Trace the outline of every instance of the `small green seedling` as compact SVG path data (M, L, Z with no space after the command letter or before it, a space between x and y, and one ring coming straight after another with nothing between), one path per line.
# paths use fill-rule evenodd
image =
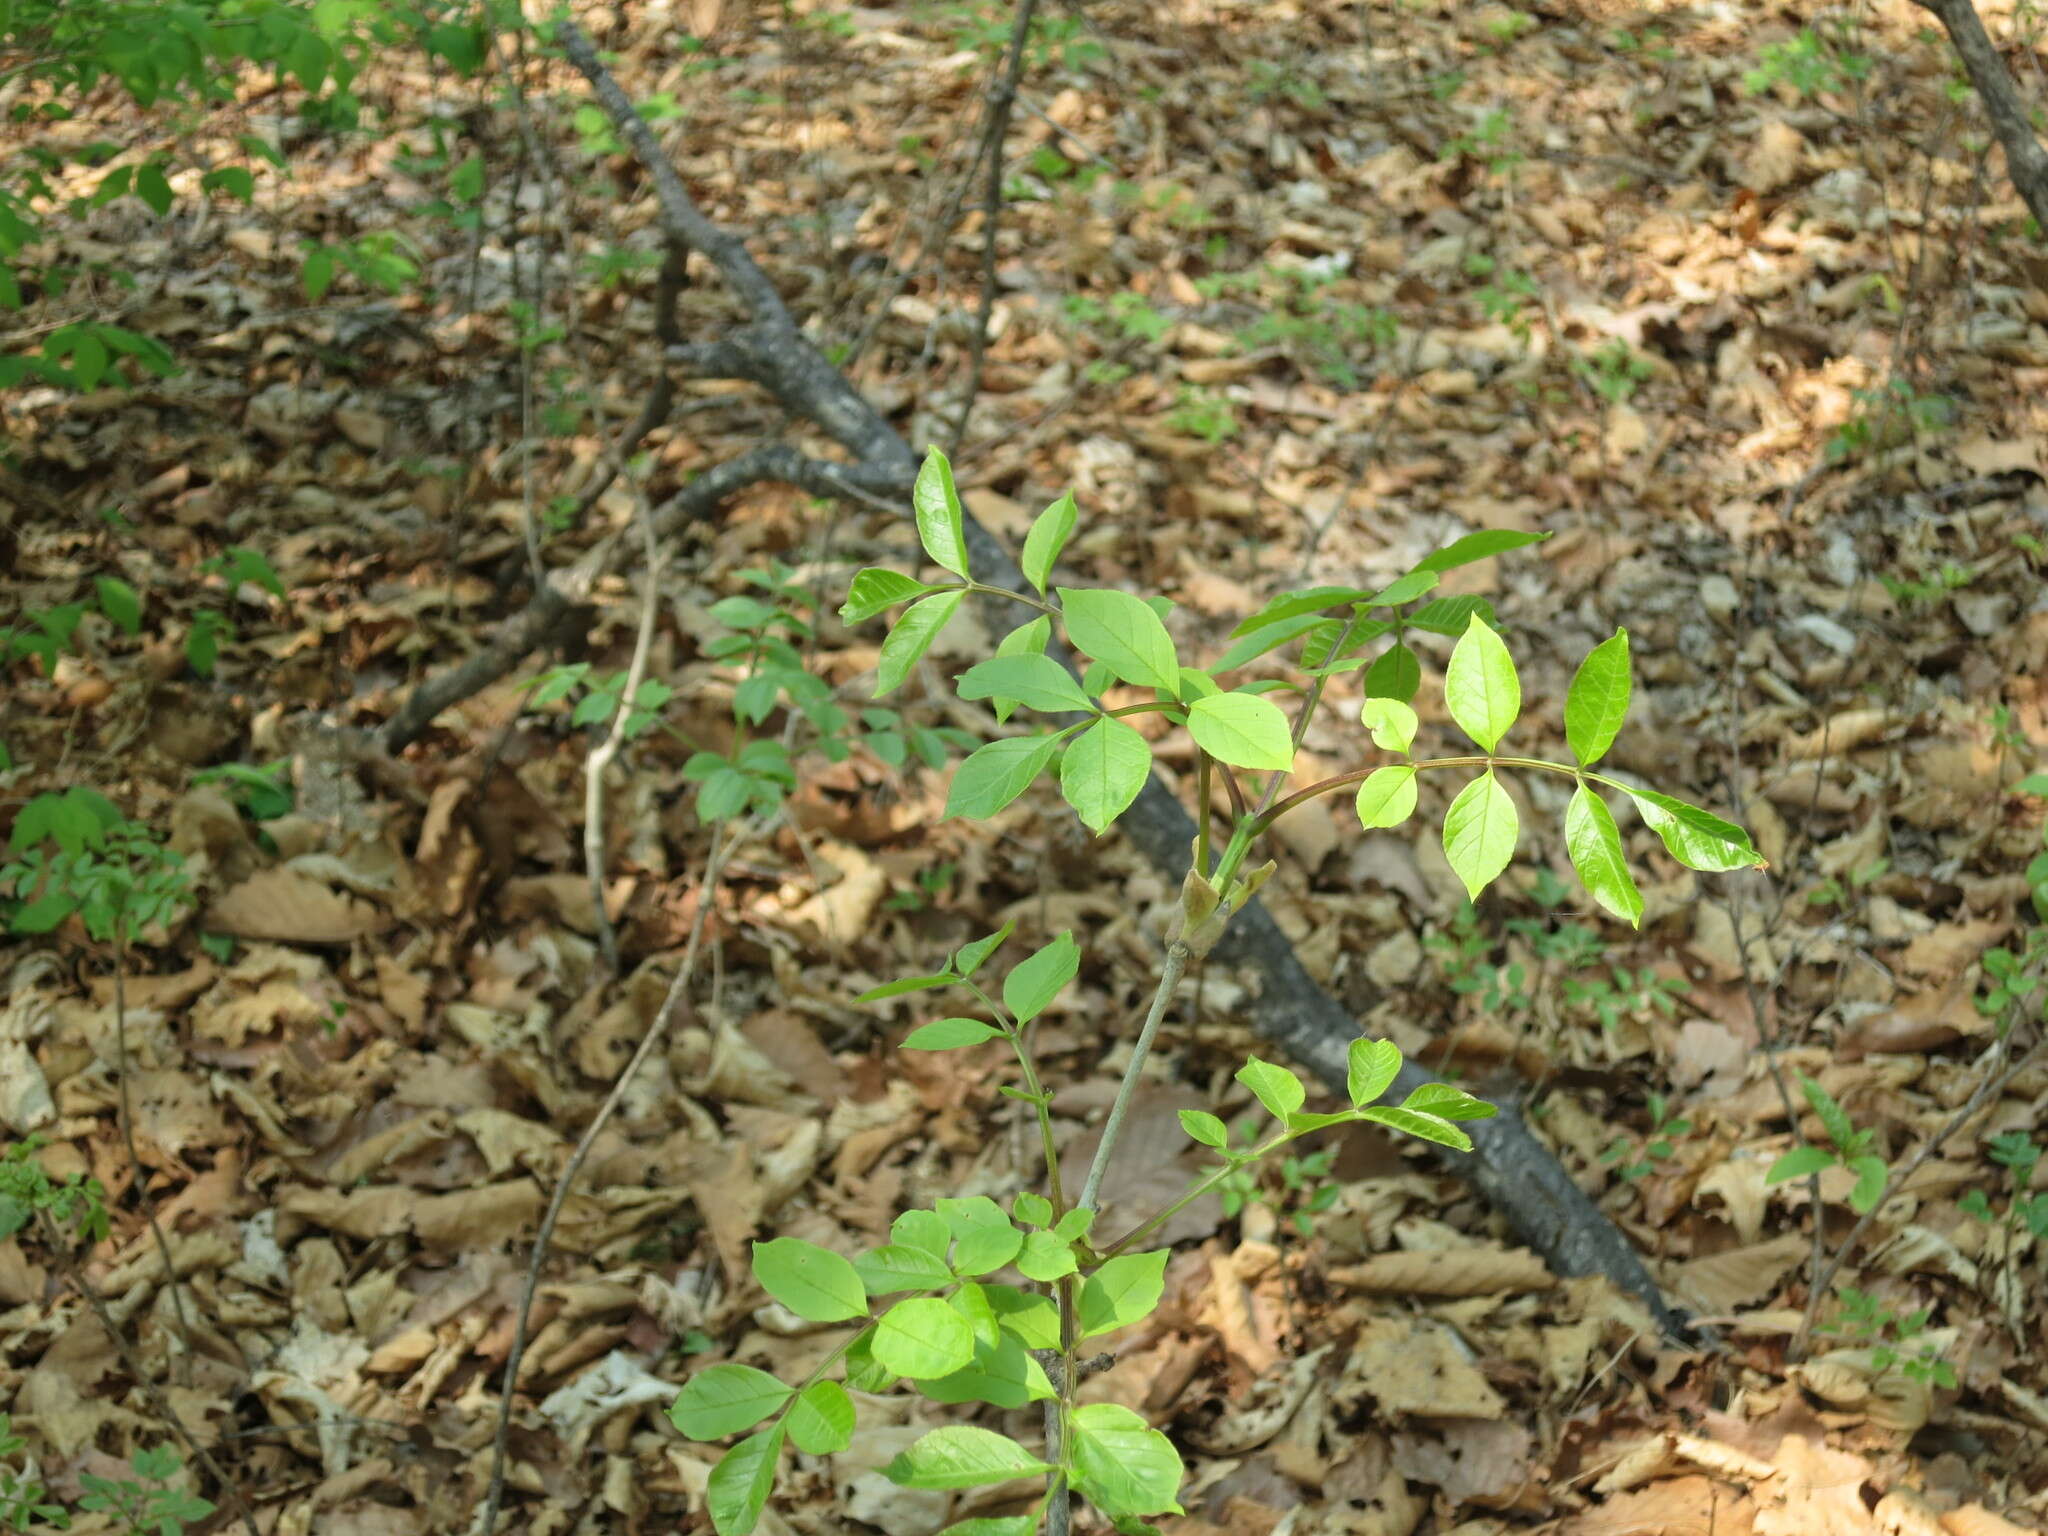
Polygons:
M1909 1354L1905 1349L1924 1332L1932 1309L1919 1308L1901 1318L1874 1295L1845 1285L1837 1289L1840 1309L1831 1321L1816 1326L1815 1333L1836 1338L1852 1349L1869 1349L1871 1369L1881 1377L1895 1369L1908 1379L1941 1389L1953 1389L1958 1383L1953 1366L1927 1345Z
M1802 1072L1797 1074L1803 1094L1829 1136L1829 1146L1800 1145L1778 1157L1765 1175L1767 1188L1795 1179L1807 1178L1835 1166L1845 1167L1857 1176L1847 1202L1853 1211L1865 1215L1875 1207L1886 1186L1888 1171L1885 1161L1870 1150L1875 1140L1875 1131L1857 1130L1842 1107L1819 1083Z
M1675 1140L1690 1133L1693 1122L1675 1115L1674 1108L1662 1094L1652 1093L1646 1097L1652 1123L1649 1133L1638 1142L1625 1137L1619 1138L1606 1149L1600 1159L1603 1164L1614 1165L1617 1177L1631 1183L1655 1171L1656 1165L1671 1158L1675 1151Z

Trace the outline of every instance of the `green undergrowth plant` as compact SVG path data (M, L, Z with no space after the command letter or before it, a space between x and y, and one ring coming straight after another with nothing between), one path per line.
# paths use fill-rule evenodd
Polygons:
M1316 1217L1331 1208L1341 1195L1341 1187L1329 1177L1336 1158L1336 1149L1325 1147L1312 1152L1282 1155L1276 1169L1264 1170L1249 1166L1233 1169L1216 1188L1225 1217L1237 1217L1248 1205L1263 1205L1279 1216L1284 1216L1297 1234L1305 1238L1313 1235ZM1237 1132L1249 1144L1255 1140L1258 1122L1255 1116L1238 1121Z
M130 386L177 373L177 358L160 339L78 310L73 290L137 292L143 281L111 245L107 256L81 257L67 227L110 205L138 206L159 220L211 200L252 203L259 178L291 164L278 140L229 124L203 152L190 150L208 110L232 108L247 79L259 74L286 95L301 123L331 133L349 133L360 125L364 107L353 88L363 66L378 52L410 49L429 67L473 75L484 63L490 31L517 28L524 22L511 0L200 0L12 0L0 5L0 50L14 84L7 119L34 149L0 163L0 314L46 304L49 324L8 324L11 335L37 338L36 350L0 349L0 389L36 384L72 390ZM49 131L88 113L95 97L110 90L156 123L139 142L175 141L177 148L129 150L96 134ZM308 248L306 279L360 263L366 282L393 269L374 245Z
M1420 778L1464 777L1442 820L1446 858L1475 898L1509 866L1519 826L1503 773L1555 773L1575 784L1563 831L1572 865L1597 902L1632 925L1644 910L1606 794L1622 796L1681 864L1714 872L1762 866L1744 831L1708 812L1596 770L1624 722L1630 694L1627 634L1618 631L1579 666L1563 712L1571 762L1504 754L1500 745L1520 713L1520 680L1484 598L1436 595L1445 571L1537 541L1540 535L1494 530L1463 537L1384 588L1325 586L1282 594L1236 629L1222 655L1202 666L1183 657L1165 622L1171 602L1112 589L1049 585L1078 517L1070 493L1044 509L1025 537L1021 561L1029 592L987 585L971 577L961 504L946 457L933 449L912 492L917 529L938 581L879 567L858 572L840 617L854 625L899 608L878 655L877 698L900 687L969 597L1023 606L1029 615L955 682L959 696L1033 728L977 746L952 775L948 814L987 820L1046 778L1091 831L1103 834L1134 802L1150 775L1157 733L1191 737L1197 807L1220 785L1232 807L1220 830L1202 820L1159 979L1092 1161L1078 1189L1066 1184L1033 1027L1078 975L1083 952L1067 932L1014 959L999 983L985 979L1015 924L960 945L937 970L882 983L855 1001L940 1004L901 1041L907 1051L997 1049L1010 1063L999 1091L1031 1115L1043 1164L1041 1187L939 1200L896 1217L885 1244L850 1255L786 1236L754 1245L753 1277L771 1298L808 1323L839 1330L817 1366L792 1383L740 1362L716 1363L692 1376L670 1410L675 1427L696 1440L741 1436L709 1474L709 1514L720 1536L746 1536L763 1514L785 1446L820 1456L850 1445L860 1393L903 1384L940 1405L1041 1406L1045 1430L1034 1446L978 1423L950 1422L921 1435L883 1470L904 1487L952 1491L1025 1479L1037 1486L1003 1512L958 1523L954 1536L1026 1536L1042 1521L1065 1533L1078 1494L1129 1536L1151 1530L1149 1518L1179 1512L1183 1464L1171 1440L1128 1407L1076 1400L1083 1347L1144 1319L1164 1296L1168 1250L1148 1245L1172 1214L1277 1156L1292 1155L1302 1184L1321 1178L1293 1144L1319 1130L1362 1123L1464 1152L1473 1146L1464 1125L1495 1111L1459 1087L1431 1081L1388 1103L1403 1057L1390 1041L1351 1042L1345 1096L1332 1108L1311 1107L1308 1086L1287 1067L1251 1056L1235 1077L1265 1112L1253 1136L1234 1141L1221 1118L1196 1105L1179 1112L1184 1131L1214 1158L1181 1195L1119 1231L1100 1228L1101 1191L1153 1041L1188 965L1208 951L1276 867L1251 862L1275 819L1309 798L1348 792L1364 828L1396 827L1417 811ZM1285 784L1308 721L1341 680L1379 759L1287 794ZM1409 641L1429 634L1454 639L1442 689L1448 714L1477 750L1415 757L1422 661ZM1056 627L1087 662L1078 678L1050 654ZM1249 675L1244 669L1282 651L1287 677Z
M67 790L40 793L18 811L8 843L9 860L0 867L0 923L17 935L44 935L77 914L92 939L124 946L151 924L172 920L191 899L183 855L164 846L150 828L125 818L107 798L81 785Z
M1640 1138L1619 1137L1603 1152L1600 1162L1613 1167L1617 1177L1626 1182L1636 1181L1654 1172L1657 1165L1670 1159L1676 1152L1676 1140L1692 1132L1692 1121L1676 1114L1676 1109L1664 1095L1651 1092L1646 1100L1652 1123L1647 1134Z
M1503 944L1484 928L1471 901L1463 903L1446 928L1427 934L1423 940L1455 994L1472 997L1482 1013L1490 1016L1526 1014L1535 1004L1531 988L1554 979L1562 1010L1596 1021L1609 1034L1630 1019L1671 1018L1689 987L1681 978L1660 976L1649 966L1633 968L1615 961L1607 941L1594 926L1554 913L1572 893L1548 868L1537 868L1527 894L1547 915L1509 918L1502 926L1519 945L1503 954ZM1513 955L1525 953L1537 964L1533 977L1528 963Z
M1765 1185L1770 1188L1795 1179L1808 1178L1838 1166L1856 1175L1846 1203L1861 1216L1872 1210L1882 1196L1889 1174L1886 1161L1873 1150L1876 1134L1872 1129L1857 1129L1842 1106L1819 1082L1802 1072L1797 1074L1800 1088L1814 1114L1818 1117L1828 1138L1827 1144L1803 1143L1778 1157L1766 1173Z
M977 743L958 728L925 724L886 707L859 710L858 725L825 681L807 668L798 646L812 639L816 595L796 580L792 569L777 562L765 569L739 572L740 581L755 591L731 595L710 605L708 615L729 632L702 641L701 654L725 668L732 683L733 747L723 752L700 748L664 718L676 690L658 679L642 679L621 730L629 742L658 728L692 749L682 771L685 780L696 784L696 811L707 824L747 812L770 815L797 785L797 759L807 751L841 763L859 746L892 768L904 768L913 757L934 771ZM527 681L530 708L567 704L570 727L593 730L612 721L630 676L626 670L602 672L586 662L548 668ZM803 727L793 744L767 729L779 710L794 715Z
M1931 1308L1920 1308L1901 1315L1870 1292L1844 1285L1836 1290L1837 1310L1831 1318L1816 1325L1815 1334L1833 1339L1844 1348L1867 1351L1871 1371L1880 1378L1895 1371L1906 1378L1935 1388L1952 1389L1958 1384L1954 1367L1929 1345L1915 1345L1932 1315Z
M81 1473L77 1511L107 1516L106 1525L123 1536L183 1536L189 1526L205 1520L215 1512L214 1504L171 1485L183 1468L179 1456L167 1446L134 1451L130 1459L131 1477L115 1478ZM27 1447L26 1439L13 1432L10 1415L0 1414L0 1530L20 1532L69 1529L72 1513L52 1496L34 1467L14 1461Z

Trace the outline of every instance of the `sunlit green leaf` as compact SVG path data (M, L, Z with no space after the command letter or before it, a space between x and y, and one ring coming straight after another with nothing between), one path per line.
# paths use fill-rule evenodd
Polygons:
M1607 752L1625 720L1631 695L1628 631L1618 628L1615 634L1588 653L1576 671L1565 702L1564 718L1568 744L1581 765L1592 766Z
M1443 832L1443 846L1450 865L1474 900L1506 867L1514 851L1518 830L1518 816L1513 802L1490 768L1463 788L1446 811Z
M1445 673L1444 692L1447 709L1459 727L1487 753L1492 753L1520 712L1521 690L1513 660L1500 636L1475 615L1454 649Z
M1644 909L1643 900L1629 869L1617 825L1605 803L1587 784L1578 785L1567 809L1565 821L1566 847L1581 881L1600 904L1632 926L1639 926Z
M915 519L921 542L928 556L938 565L964 580L969 576L969 565L963 527L964 513L947 457L936 445L931 447L917 477L912 494Z

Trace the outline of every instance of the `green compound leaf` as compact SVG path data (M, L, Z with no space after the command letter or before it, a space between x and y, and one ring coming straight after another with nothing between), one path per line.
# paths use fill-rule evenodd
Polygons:
M1455 722L1486 752L1491 754L1519 714L1522 692L1512 657L1498 634L1475 615L1454 649L1445 673L1444 692L1446 705Z
M1038 1016L1077 974L1080 951L1070 931L1065 931L1016 965L1006 977L1003 984L1004 1005L1019 1024L1026 1023Z
M707 1480L706 1493L708 1507L718 1536L749 1536L756 1525L771 1490L785 1433L783 1425L778 1424L742 1440L713 1468Z
M1243 621L1232 632L1233 638L1248 636L1256 631L1300 617L1307 617L1314 623L1316 616L1333 607L1370 601L1375 594L1356 587L1324 586L1280 594L1271 600L1257 613Z
M1039 1523L1036 1514L1000 1517L975 1517L949 1525L940 1532L938 1536L1033 1536Z
M847 1384L855 1390L871 1393L882 1392L895 1380L894 1376L872 1358L873 1328L867 1328L858 1333L847 1347L844 1357Z
M1475 1120L1494 1117L1498 1112L1497 1107L1452 1084L1436 1082L1423 1084L1411 1092L1400 1107L1451 1121Z
M1361 1038L1350 1043L1348 1060L1347 1094L1354 1107L1363 1107L1378 1099L1393 1083L1403 1063L1399 1047L1389 1040Z
M1633 927L1639 927L1644 908L1643 899L1629 870L1618 828L1605 802L1582 782L1569 803L1565 820L1565 837L1570 860L1586 888L1601 905Z
M1291 731L1286 714L1268 699L1245 693L1221 693L1197 699L1187 710L1188 728L1199 746L1217 760L1252 770L1290 768L1294 756Z
M1361 721L1370 731L1375 745L1384 750L1406 753L1410 751L1419 723L1417 715L1411 706L1396 699L1381 697L1367 697L1361 707Z
M1123 1255L1108 1260L1084 1282L1077 1307L1081 1338L1088 1338L1134 1323L1149 1314L1161 1299L1167 1251L1161 1250L1147 1253Z
M1135 1411L1115 1403L1092 1403L1076 1407L1069 1418L1072 1436L1071 1465L1075 1489L1112 1518L1183 1512L1176 1496L1185 1472L1174 1444Z
M1808 1177L1836 1165L1839 1159L1832 1149L1809 1145L1803 1145L1789 1150L1774 1161L1766 1173L1765 1184L1770 1187L1795 1179Z
M1316 627L1324 621L1316 614L1310 613L1261 624L1241 632L1241 637L1209 669L1213 674L1231 670L1274 650L1300 635Z
M971 977L980 966L1014 931L1016 921L1013 917L997 932L962 946L954 958L952 969L961 978Z
M1144 737L1123 721L1105 718L1097 720L1070 743L1063 757L1060 774L1063 795L1089 829L1100 836L1138 796L1151 769L1151 747Z
M1049 1227L1054 1220L1052 1203L1043 1196L1030 1191L1020 1191L1012 1200L1012 1220L1034 1227Z
M1724 872L1765 866L1743 829L1677 799L1651 791L1632 789L1626 791L1647 824L1656 832L1673 858L1687 867L1702 872Z
M1005 1332L989 1340L977 1340L974 1362L946 1377L917 1382L917 1388L924 1396L941 1403L983 1402L1012 1410L1056 1395L1043 1368L1014 1336Z
M714 1440L749 1429L779 1409L792 1396L792 1389L768 1373L742 1364L731 1363L712 1366L690 1377L667 1412L676 1430L693 1440Z
M855 1006L920 991L934 989L955 983L959 978L947 973L938 973L922 976L903 978L881 984L862 993L854 999Z
M928 1023L914 1030L902 1042L902 1049L931 1051L955 1049L975 1045L1000 1036L1003 1032L989 1023L966 1017L949 1017Z
M921 1297L896 1303L880 1317L871 1349L876 1362L898 1375L918 1379L943 1377L968 1365L974 1356L974 1335L971 1323L945 1301L937 1298Z
M1301 1109L1305 1100L1305 1086L1292 1071L1253 1056L1235 1075L1236 1080L1248 1088L1270 1114L1284 1122L1288 1116Z
M1078 650L1106 666L1125 682L1176 692L1180 667L1169 635L1157 613L1137 596L1118 590L1060 588L1058 593L1069 638Z
M985 1284L982 1289L996 1316L1000 1327L1017 1338L1026 1349L1059 1348L1059 1320L1057 1308L1047 1295L1029 1293L1012 1286Z
M880 651L874 697L881 698L901 685L911 670L958 609L965 595L963 591L954 589L920 599L905 610L885 640Z
M791 1440L799 1450L812 1455L831 1455L844 1451L850 1446L856 1419L855 1408L845 1389L837 1381L821 1380L806 1388L791 1407L785 1422Z
M1044 712L1097 712L1094 705L1066 669L1045 655L1025 654L995 657L975 665L957 679L957 692L962 699L1001 698Z
M1434 589L1441 580L1440 574L1433 570L1419 568L1409 572L1366 600L1364 606L1400 606L1418 599Z
M1461 594L1434 599L1408 615L1405 621L1408 626L1456 638L1464 633L1473 614L1477 613L1491 624L1496 614L1490 601L1478 595Z
M1608 751L1625 719L1631 696L1629 640L1624 627L1587 654L1575 673L1563 712L1568 743L1578 762L1591 767Z
M1020 559L1022 572L1042 597L1045 593L1051 570L1076 524L1077 514L1073 496L1070 490L1040 512L1026 535Z
M1022 794L1049 763L1061 739L1057 734L1007 738L987 743L970 754L955 771L948 793L946 815L977 819L991 818Z
M1802 1071L1797 1073L1802 1092L1837 1150L1846 1151L1853 1149L1856 1137L1853 1121L1837 1100L1816 1080Z
M128 636L138 635L141 625L141 600L134 588L126 582L117 578L101 576L94 579L101 611Z
M1007 1436L974 1426L944 1426L921 1437L884 1468L884 1475L902 1487L929 1489L959 1489L1043 1474L1054 1470Z
M955 1238L951 1266L962 1277L986 1274L1011 1262L1022 1248L1023 1236L1003 1210L989 1196L947 1197L935 1202L937 1212Z
M1017 1268L1028 1278L1044 1284L1076 1272L1077 1265L1069 1245L1049 1231L1034 1231L1026 1235L1023 1246L1015 1261Z
M1857 1180L1848 1197L1850 1208L1860 1215L1867 1214L1874 1209L1882 1195L1888 1181L1888 1170L1883 1160L1873 1155L1861 1155L1848 1160L1847 1166L1857 1175Z
M1224 1122L1214 1115L1204 1111L1183 1109L1178 1112L1179 1121L1185 1133L1197 1143L1214 1148L1222 1148L1228 1144L1229 1134Z
M1513 802L1490 768L1463 788L1446 811L1443 832L1443 847L1450 865L1474 900L1506 867L1512 856L1518 831L1518 816Z
M1392 698L1405 703L1412 701L1420 686L1421 672L1419 659L1405 643L1397 641L1371 663L1364 675L1364 688L1367 696Z
M753 1273L770 1295L800 1317L813 1322L835 1322L866 1315L867 1295L853 1264L843 1256L799 1239L778 1238L753 1244Z
M947 457L937 446L931 447L917 477L912 496L916 523L923 548L934 563L965 580L970 575L964 532L964 513Z
M956 1278L942 1257L924 1248L901 1243L891 1243L865 1253L854 1261L856 1271L871 1296L907 1291L931 1291L950 1285Z
M1533 533L1502 529L1479 531L1462 537L1418 564L1415 570L1443 572L1550 538L1550 533Z
M1413 814L1417 801L1416 768L1411 765L1393 765L1374 770L1361 785L1356 796L1356 810L1364 829L1396 826Z
M1391 1106L1366 1108L1358 1112L1359 1118L1441 1145L1461 1151L1471 1151L1472 1145L1469 1136L1450 1122L1437 1115Z
M893 1243L921 1249L942 1260L947 1256L952 1240L952 1231L943 1218L931 1210L913 1209L902 1213L892 1222L890 1235Z

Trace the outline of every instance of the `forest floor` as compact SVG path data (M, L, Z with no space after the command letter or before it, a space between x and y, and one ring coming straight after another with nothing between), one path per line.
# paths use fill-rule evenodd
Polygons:
M1045 16L1009 143L988 362L955 461L970 510L1010 545L1062 489L1079 498L1073 577L1171 597L1182 654L1208 656L1274 591L1311 582L1377 586L1461 532L1500 527L1553 535L1446 583L1492 601L1523 671L1526 750L1555 749L1570 669L1619 624L1631 632L1639 702L1615 762L1750 828L1769 870L1694 877L1629 829L1648 909L1637 932L1595 910L1569 876L1556 800L1520 785L1525 841L1505 884L1469 911L1428 818L1373 834L1320 802L1287 820L1266 901L1311 971L1378 1033L1480 1093L1508 1094L1713 1338L1680 1347L1603 1279L1552 1276L1463 1183L1363 1130L1270 1177L1242 1209L1197 1204L1174 1223L1166 1305L1084 1390L1137 1408L1182 1444L1193 1476L1170 1535L2000 1532L2048 1528L2047 1175L2038 1158L2048 1064L2026 1065L1881 1208L1817 1301L1814 1265L1851 1237L1851 1173L1768 1186L1777 1156L1824 1133L1793 1076L1807 1073L1903 1169L2040 1021L1990 1003L2002 955L2029 955L2044 804L2016 788L2048 755L2048 264L1929 19L1901 0L1794 18L1774 6L1112 3ZM630 980L604 983L581 847L588 733L528 686L546 666L625 667L641 614L636 581L601 583L575 641L450 710L396 762L336 770L305 717L373 728L524 601L529 551L564 566L700 471L791 427L750 387L690 384L622 483L566 519L655 378L651 195L569 69L539 57L468 80L390 52L355 82L366 118L350 131L257 86L174 141L241 164L248 132L284 145L250 205L186 198L166 220L123 198L71 225L71 255L136 271L132 292L89 276L27 321L89 309L168 342L184 371L134 388L8 398L0 610L18 630L4 676L5 817L41 791L92 785L186 856L197 908L117 958L74 927L0 951L0 1115L53 1176L96 1175L114 1224L82 1260L120 1342L34 1229L0 1243L0 1403L64 1499L185 1421L277 1532L461 1532L481 1497L529 1241L569 1148L641 1036L700 915L712 956L682 1025L633 1086L563 1211L514 1408L513 1530L701 1530L712 1448L683 1441L661 1412L692 1371L727 1359L798 1374L839 1341L763 1306L746 1246L781 1233L849 1251L880 1242L904 1202L1026 1187L1037 1151L994 1050L898 1054L926 999L851 1000L1014 918L1032 944L1073 928L1083 969L1038 1030L1068 1157L1086 1153L1154 980L1176 895L1115 833L1096 841L1044 792L981 824L946 819L933 728L993 729L942 687L1000 633L971 613L844 761L805 756L787 817L745 842L712 888L688 757L731 742L736 669L705 651L750 570L818 594L810 665L864 708L881 629L833 617L854 568L918 563L902 516L759 488L669 558L650 671L674 696L613 774L606 867ZM745 240L817 339L917 447L954 438L986 229L962 170L1008 11L972 0L869 10L657 0L578 11L707 213ZM1190 983L1137 1108L1120 1202L1173 1194L1200 1165L1175 1111L1244 1112L1242 983L1217 966ZM879 1471L927 1421L877 1398L850 1450L788 1468L765 1528L919 1536L1006 1504L893 1486ZM148 153L175 140L110 97L43 134ZM1343 684L1308 738L1304 782L1371 756ZM1986 11L2035 100L2048 100L2038 17ZM681 300L687 339L715 340L737 310L704 265ZM88 605L41 659L44 615Z

